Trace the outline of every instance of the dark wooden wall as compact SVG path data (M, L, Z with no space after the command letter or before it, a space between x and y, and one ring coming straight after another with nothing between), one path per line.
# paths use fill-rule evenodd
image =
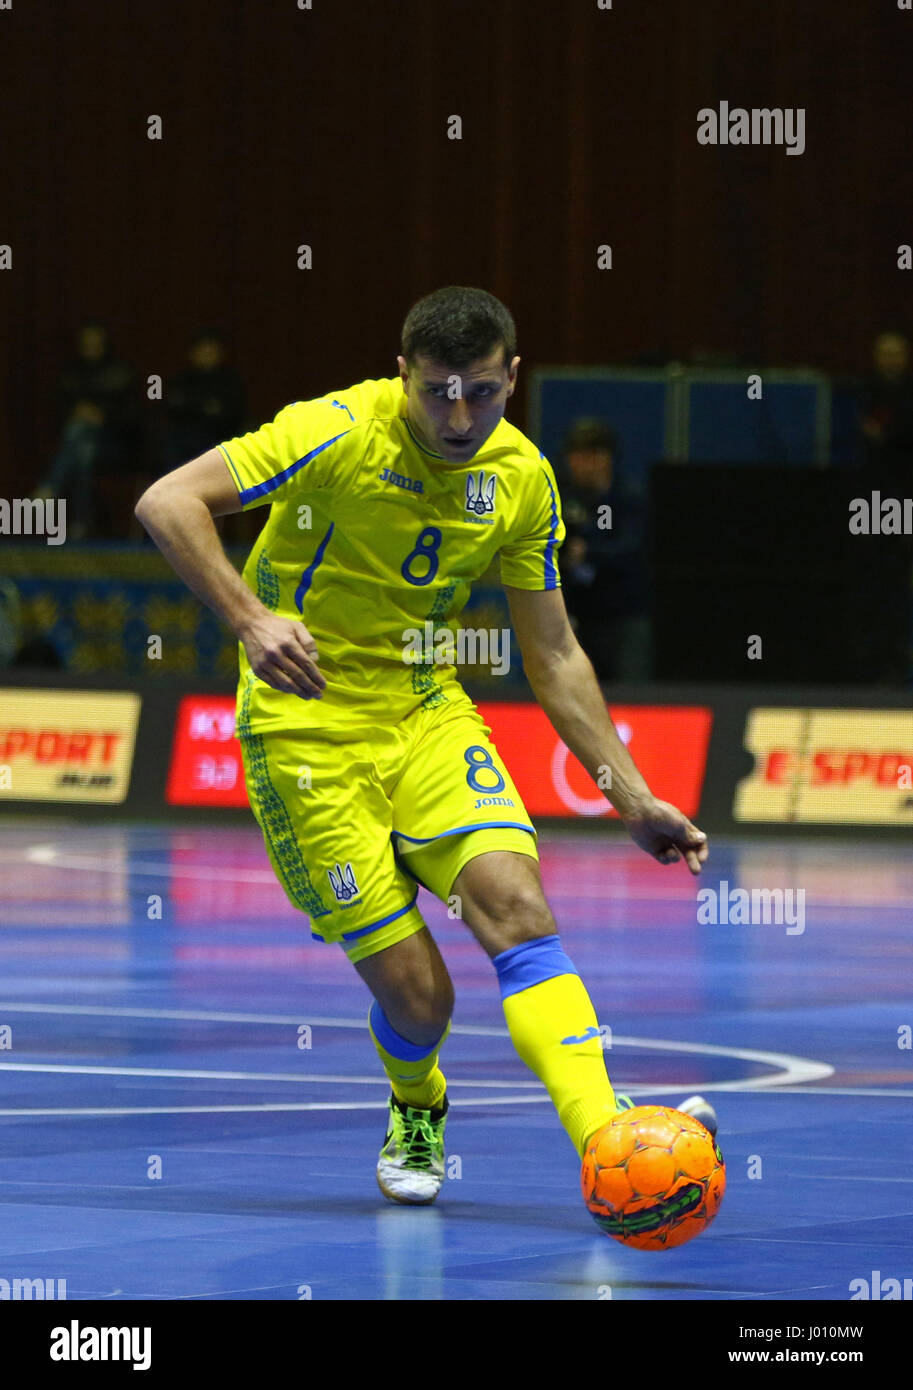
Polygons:
M813 364L836 372L864 366L872 331L909 308L911 276L896 269L896 245L913 240L913 15L887 0L617 0L609 12L589 0L315 0L309 12L290 0L17 0L0 18L0 242L13 245L13 270L0 272L1 484L35 480L54 440L51 388L77 321L91 312L111 321L119 348L144 375L178 366L194 325L211 319L226 326L258 419L288 401L393 370L401 319L413 299L444 282L484 284L507 301L518 320L525 363L621 363L651 352L721 351L773 364ZM725 99L732 105L806 107L806 153L796 158L780 148L711 148L696 143L697 110ZM595 268L599 243L613 246L613 271ZM298 243L313 246L313 270L296 269ZM164 118L164 140L145 138L150 113ZM462 142L445 138L450 114L463 117Z

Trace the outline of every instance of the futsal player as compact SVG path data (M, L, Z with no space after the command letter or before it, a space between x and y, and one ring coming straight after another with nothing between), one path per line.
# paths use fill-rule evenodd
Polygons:
M481 717L436 644L408 651L408 630L454 629L471 587L496 554L527 679L556 732L600 786L610 781L612 802L634 841L663 865L683 861L697 875L708 854L706 837L677 808L654 798L613 726L592 669L567 620L557 562L564 531L553 469L537 447L503 417L519 373L514 320L504 305L484 290L449 286L418 301L403 324L399 374L286 406L263 428L225 442L155 482L140 499L135 512L180 577L239 637L237 724L249 798L277 876L292 903L309 916L314 939L341 945L371 993L370 1033L391 1086L387 1130L376 1173L384 1195L405 1204L434 1201L443 1180L447 1087L440 1063L454 1000L451 977L416 904L419 883L445 902L456 896L463 921L492 962L511 1039L521 1058L544 1083L576 1151L621 1108L607 1076L597 1017L587 991L563 945L541 886L534 827ZM240 577L223 551L212 518L265 505L270 514ZM716 1128L711 1109L694 1097L687 1105Z

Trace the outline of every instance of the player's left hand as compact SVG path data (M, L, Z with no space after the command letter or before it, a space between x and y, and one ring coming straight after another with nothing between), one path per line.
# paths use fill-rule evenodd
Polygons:
M622 818L634 842L662 864L674 864L684 858L692 874L699 874L709 852L706 834L696 827L673 805L655 799L631 814Z

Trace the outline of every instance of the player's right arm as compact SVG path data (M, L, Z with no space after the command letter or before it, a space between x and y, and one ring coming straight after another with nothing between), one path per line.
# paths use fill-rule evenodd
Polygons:
M135 515L179 576L204 603L233 630L244 645L252 671L270 687L307 698L319 698L326 683L316 664L319 659L315 641L303 623L277 616L263 605L228 560L212 519L242 510L240 493L219 450L214 448L160 478L147 489L136 504Z

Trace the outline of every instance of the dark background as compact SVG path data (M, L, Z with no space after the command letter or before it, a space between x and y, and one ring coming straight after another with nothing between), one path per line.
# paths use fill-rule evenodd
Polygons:
M658 353L718 352L765 364L817 366L836 373L864 368L873 331L907 311L910 278L896 268L896 247L913 238L910 81L913 17L890 0L618 1L610 12L590 0L314 1L310 12L290 0L63 0L16 4L0 17L0 242L13 246L13 270L0 274L4 403L0 418L0 488L35 484L56 442L53 385L80 318L95 313L111 322L116 347L144 377L180 366L190 333L202 321L224 325L258 422L287 402L394 371L399 325L412 300L442 283L482 284L507 301L517 319L525 364L620 364ZM806 153L789 157L784 147L704 147L696 141L697 111L725 99L738 106L806 107ZM596 247L613 247L614 270L596 269ZM313 270L296 269L296 247L313 246ZM148 115L163 117L164 139L146 139ZM450 114L463 117L462 142L445 137ZM524 425L522 394L512 416Z

